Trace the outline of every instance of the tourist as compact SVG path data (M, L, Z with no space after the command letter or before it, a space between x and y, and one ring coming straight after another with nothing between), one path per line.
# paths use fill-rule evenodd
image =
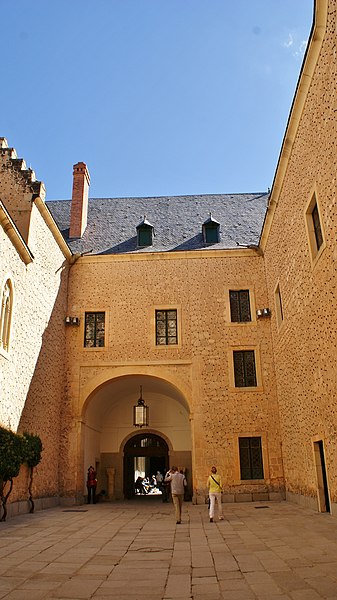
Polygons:
M208 478L207 482L207 486L209 491L209 512L210 522L213 522L215 515L215 503L217 503L218 514L219 516L219 520L223 520L222 507L221 499L222 487L222 482L221 478L217 473L217 468L214 466L211 467L211 473Z
M97 475L95 470L93 466L88 467L87 481L88 499L87 501L89 505L92 499L93 504L97 503L96 502L96 499Z
M184 490L187 485L187 482L184 474L179 472L177 467L173 466L170 471L166 475L164 482L166 483L170 483L171 487L171 492L173 504L175 509L176 523L179 524L181 523L181 516L182 506L184 495Z

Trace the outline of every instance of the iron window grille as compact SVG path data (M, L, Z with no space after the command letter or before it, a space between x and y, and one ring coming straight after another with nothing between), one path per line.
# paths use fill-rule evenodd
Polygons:
M264 477L262 453L261 437L241 437L239 441L240 466L241 480L250 480L263 479Z
M240 351L234 351L233 354L234 367L235 387L257 387L255 360L255 355L254 350L242 350Z
M177 310L156 310L156 345L175 345L178 343L177 320Z
M105 312L85 312L85 323L84 342L84 346L88 348L93 347L104 347L105 343Z
M230 298L230 302L231 322L247 322L251 321L251 316L250 301L249 290L230 290L229 294Z

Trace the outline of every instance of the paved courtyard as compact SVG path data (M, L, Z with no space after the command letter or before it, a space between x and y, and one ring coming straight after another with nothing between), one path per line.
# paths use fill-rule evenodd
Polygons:
M143 498L124 503L87 505L70 509L60 507L14 518L0 524L0 598L8 600L73 599L120 600L218 600L300 600L337 599L337 519L286 503L260 503L230 504L224 506L225 520L209 523L207 507L185 503L182 524L176 526L172 504L162 504L158 498Z

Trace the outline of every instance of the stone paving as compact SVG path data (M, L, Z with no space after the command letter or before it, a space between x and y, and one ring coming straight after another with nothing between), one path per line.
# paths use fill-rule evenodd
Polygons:
M225 520L209 523L206 506L184 504L182 525L176 525L171 504L162 504L158 498L143 498L123 503L106 503L69 508L60 507L14 518L0 524L0 599L11 600L70 599L129 600L302 600L337 599L337 519L283 502L224 504Z

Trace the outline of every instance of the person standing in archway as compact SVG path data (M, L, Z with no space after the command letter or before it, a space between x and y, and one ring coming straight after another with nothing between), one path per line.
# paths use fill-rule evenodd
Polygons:
M173 466L166 476L164 481L171 484L171 492L173 504L175 509L176 523L179 524L181 523L181 516L182 506L184 495L184 490L187 485L187 482L184 474L179 472L177 467Z
M223 520L222 505L221 501L222 485L222 481L220 475L217 474L217 468L214 466L211 467L211 473L208 478L207 482L207 486L209 490L209 498L210 502L209 507L209 512L210 522L213 522L215 514L215 503L217 503L218 512L219 520Z
M90 504L92 498L93 505L94 504L96 503L96 499L97 475L95 470L93 466L90 466L88 470L87 480L88 500L87 500L89 505Z

